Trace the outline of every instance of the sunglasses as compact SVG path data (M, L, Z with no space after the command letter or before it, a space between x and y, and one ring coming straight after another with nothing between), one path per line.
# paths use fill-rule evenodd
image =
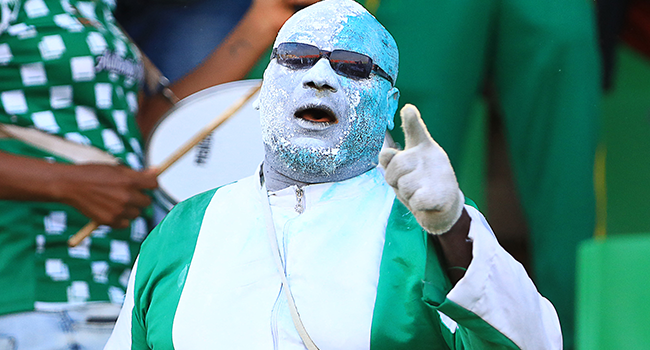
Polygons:
M294 69L305 69L313 66L323 57L328 59L332 68L337 74L354 79L367 79L373 73L387 80L394 86L393 79L382 69L378 65L374 64L371 58L363 54L355 52L339 49L331 51L322 50L315 46L307 44L289 42L291 43L280 43L272 52L271 59L277 59L278 63L286 67Z

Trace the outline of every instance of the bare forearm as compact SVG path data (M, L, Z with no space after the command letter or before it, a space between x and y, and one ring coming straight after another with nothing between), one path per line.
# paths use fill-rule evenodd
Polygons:
M443 252L447 273L452 283L455 284L464 276L466 270L469 266L472 259L472 243L468 236L471 220L467 211L464 209L459 219L449 231L441 235L436 236L438 239Z
M244 78L271 44L281 26L291 14L291 12L269 16L264 15L262 7L254 3L251 8L229 35L199 68L173 86L173 90L180 99L197 91L214 85Z
M79 165L52 163L43 160L17 156L0 152L0 199L24 201L57 202L73 206L85 215L101 224L110 225L114 227L126 227L130 220L139 215L141 209L152 202L143 190L156 188L157 184L155 171L139 172L120 165L91 164Z
M271 44L281 26L293 14L293 7L283 6L258 1L253 3L241 21L203 63L182 79L172 85L171 89L177 97L181 99L206 88L216 85L245 78L248 73ZM167 99L159 94L144 101L139 118L139 122L143 135L147 136L160 118L172 105Z
M0 199L11 200L36 201L45 201L49 202L61 200L60 194L55 185L67 165L51 163L44 160L22 157L0 152Z

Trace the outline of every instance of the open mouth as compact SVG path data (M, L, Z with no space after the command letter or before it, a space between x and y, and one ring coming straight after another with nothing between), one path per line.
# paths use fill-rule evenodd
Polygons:
M296 112L294 117L316 123L336 124L338 120L335 115L332 111L326 108L320 107L310 107Z

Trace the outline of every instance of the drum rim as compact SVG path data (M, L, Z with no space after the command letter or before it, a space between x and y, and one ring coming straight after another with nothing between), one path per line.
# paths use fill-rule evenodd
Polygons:
M149 149L155 132L166 119L193 102L204 98L215 93L243 86L250 86L251 88L262 81L262 79L244 79L220 84L203 89L188 96L182 99L166 112L157 122L147 137L143 150L144 163L147 167L150 163ZM178 202L162 189L160 188L153 191L153 195L165 209L170 210Z
M151 139L155 132L165 120L171 115L176 113L176 112L192 102L207 97L204 95L210 95L221 90L225 90L241 86L248 86L252 87L262 81L262 79L244 79L246 80L241 80L220 84L206 88L192 94L182 99L178 102L164 114L158 120L147 137L144 144L144 150L148 150L151 140ZM145 159L147 159L147 155L145 151ZM146 165L149 162L145 162Z

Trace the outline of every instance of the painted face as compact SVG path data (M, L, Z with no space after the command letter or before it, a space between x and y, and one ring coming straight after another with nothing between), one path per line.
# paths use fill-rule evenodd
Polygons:
M343 180L365 172L376 165L378 152L381 148L387 128L392 128L399 93L388 80L373 73L367 78L351 78L337 73L326 58L321 58L312 66L296 68L280 64L277 59L272 59L264 74L264 80L259 100L263 135L266 152L265 164L291 179L309 183L325 182ZM274 46L284 43L305 43L327 51L341 49L367 55L394 80L397 74L397 47L391 36L364 8L352 0L325 0L300 11L287 21L279 33Z

